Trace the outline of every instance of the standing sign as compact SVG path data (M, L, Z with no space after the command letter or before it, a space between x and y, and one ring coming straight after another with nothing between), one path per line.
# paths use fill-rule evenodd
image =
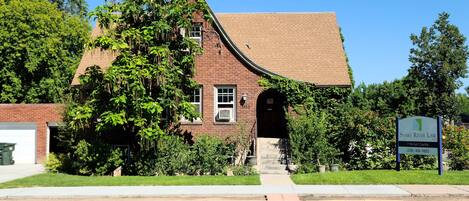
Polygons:
M442 175L442 143L441 120L441 116L436 119L425 117L417 116L401 119L397 118L396 128L397 132L396 139L397 152L396 153L396 170L400 172L400 154L421 155L434 155L438 156L439 175Z

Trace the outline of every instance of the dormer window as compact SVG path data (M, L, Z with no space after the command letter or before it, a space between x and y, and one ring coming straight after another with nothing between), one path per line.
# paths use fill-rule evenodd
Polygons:
M202 44L202 32L203 30L202 23L194 23L192 26L191 30L189 32L189 36L190 38L196 40L201 46Z

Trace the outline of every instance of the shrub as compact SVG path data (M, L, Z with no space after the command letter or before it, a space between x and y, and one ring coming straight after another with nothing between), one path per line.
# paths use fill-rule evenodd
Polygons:
M223 141L215 137L204 135L197 138L195 142L191 148L194 155L192 160L193 162L194 174L199 175L215 175L223 173L224 169L228 164L229 159L233 154L233 148L223 143Z
M233 166L231 167L234 176L245 176L256 175L258 174L256 170L251 166L245 165L241 165L237 166Z
M238 131L229 136L226 140L227 145L232 146L234 150L234 154L232 163L234 163L234 165L240 166L244 165L248 155L252 154L250 149L252 144L250 133L248 131L246 127L246 123L243 122L239 122L237 127Z
M310 166L311 162L318 165L331 163L335 163L334 157L335 158L337 151L329 142L327 136L327 123L326 113L323 112L317 113L312 112L296 116L296 117L288 116L288 126L290 141L292 157L294 163L300 166L306 165Z
M344 104L337 108L330 116L329 123L331 140L335 146L340 150L340 157L347 169L374 169L389 168L393 167L395 155L395 128L393 119L380 117L377 113L371 111L359 109L348 104Z
M462 127L449 126L444 129L444 148L450 152L448 156L450 161L449 165L452 170L460 170L469 169L469 130Z
M56 173L60 172L63 166L63 161L60 156L55 154L56 153L50 153L47 160L45 164L45 167L48 172Z
M75 147L74 158L73 165L78 174L83 175L107 175L111 173L115 169L123 164L122 151L118 148L113 149L111 145L96 142L96 143L91 144L85 140L81 140Z
M296 171L295 170L295 174L303 174L315 172L318 172L318 166L319 165L310 163L308 164L303 164L299 165Z
M191 162L195 156L192 152L189 145L185 143L181 137L175 136L169 136L162 140L159 140L157 145L156 162L156 171L158 175L178 175L189 174L193 172L193 167L191 167Z
M202 136L196 139L196 141L192 146L180 136L174 135L158 139L156 142L147 149L142 149L137 153L132 154L132 160L126 166L126 173L132 175L150 176L161 175L216 175L223 174L229 160L233 154L233 146L226 144L218 138L209 136Z

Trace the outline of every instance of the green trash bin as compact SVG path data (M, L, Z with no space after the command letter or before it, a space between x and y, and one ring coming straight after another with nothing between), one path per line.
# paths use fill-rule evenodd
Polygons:
M15 144L13 143L0 143L0 165L13 165L14 163L13 157L12 154L15 148Z

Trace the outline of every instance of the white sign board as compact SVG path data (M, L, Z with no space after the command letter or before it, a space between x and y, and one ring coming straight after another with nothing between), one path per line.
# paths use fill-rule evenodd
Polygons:
M398 127L399 151L398 149L399 154L429 155L438 155L438 124L436 119L425 117L416 116L398 120Z

